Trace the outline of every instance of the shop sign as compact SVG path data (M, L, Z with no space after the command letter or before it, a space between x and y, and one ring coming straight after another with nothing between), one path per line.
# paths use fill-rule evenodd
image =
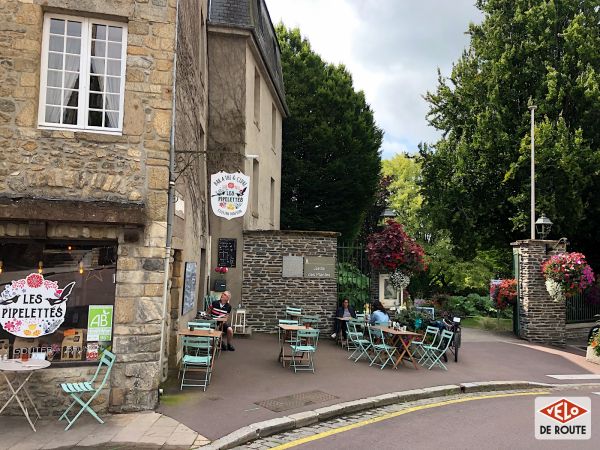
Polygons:
M4 289L0 294L0 324L4 330L16 336L27 338L33 338L54 333L64 321L67 301L75 284L74 280L60 289L56 281L45 280L43 274L33 273L24 278L5 285Z
M233 173L221 172L211 175L211 204L213 212L216 216L225 218L229 220L243 216L246 212L248 203L250 179L247 175L239 172Z
M113 305L89 305L88 317L87 340L90 341L111 341L112 335L113 309Z
M335 258L331 257L321 257L312 256L308 257L305 257L304 264L304 278L333 278L335 274Z

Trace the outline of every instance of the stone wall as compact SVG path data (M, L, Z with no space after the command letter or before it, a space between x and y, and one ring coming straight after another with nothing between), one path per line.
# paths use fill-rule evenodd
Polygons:
M320 316L319 328L326 331L331 330L337 304L337 285L336 278L282 278L283 256L312 256L337 257L337 233L325 232L274 231L244 231L243 258L244 263L242 290L242 301L247 310L247 322L254 330L272 333L277 331L277 320L285 318L285 306L302 307L303 313Z
M550 298L545 286L545 281L541 271L541 264L552 255L566 251L566 245L557 241L537 240L524 240L510 244L518 250L520 256L519 269L519 306L520 336L528 341L555 345L564 346L566 341L566 310L564 302L556 302Z

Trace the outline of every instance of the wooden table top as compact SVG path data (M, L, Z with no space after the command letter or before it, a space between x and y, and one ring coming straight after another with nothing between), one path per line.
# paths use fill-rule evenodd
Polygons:
M422 336L420 335L422 334L409 331L402 331L394 329L395 328L380 326L373 326L373 328L377 328L386 333L397 335L410 336Z
M298 325L282 324L277 325L283 330L288 331L295 331L305 329L313 329L310 327L307 328L307 327L303 325Z
M194 330L187 330L178 332L178 334L184 336L207 337L220 337L222 334L222 332L218 330L210 329L196 329Z
M336 317L337 320L346 321L348 321L354 318L352 317Z

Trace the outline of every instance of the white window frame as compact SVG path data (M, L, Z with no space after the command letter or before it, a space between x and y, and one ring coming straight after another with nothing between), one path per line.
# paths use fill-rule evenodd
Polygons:
M127 24L123 22L117 22L85 17L46 13L44 17L40 74L40 94L38 112L38 128L52 130L69 130L81 132L89 132L114 135L122 135L123 125L126 64L127 58ZM45 122L45 117L49 47L50 25L50 19L58 19L82 22L81 46L79 75L79 86L77 124L58 124L50 122ZM92 126L88 125L89 106L90 49L92 24L122 27L123 31L121 46L121 78L119 106L119 123L117 128L111 128Z

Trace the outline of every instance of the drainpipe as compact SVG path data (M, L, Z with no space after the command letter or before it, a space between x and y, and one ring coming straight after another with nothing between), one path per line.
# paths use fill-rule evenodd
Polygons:
M160 382L167 378L163 374L163 362L165 350L165 336L168 331L166 328L167 320L167 309L169 294L169 269L173 231L173 220L175 185L175 127L176 105L176 75L177 63L178 33L179 19L178 21L179 0L177 0L176 5L175 39L173 69L172 92L172 117L170 137L169 158L169 179L168 194L167 217L167 231L164 261L164 276L163 299L160 348L159 360Z

